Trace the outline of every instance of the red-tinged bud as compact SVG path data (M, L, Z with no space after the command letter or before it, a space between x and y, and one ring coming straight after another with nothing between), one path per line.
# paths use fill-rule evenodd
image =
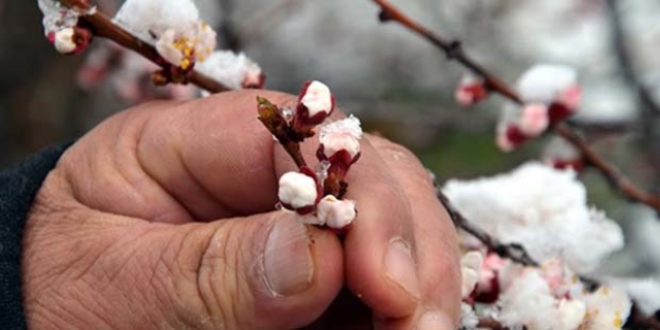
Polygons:
M571 169L577 172L581 172L585 167L585 163L583 159L566 160L558 159L552 159L547 161L545 161L555 168L558 169L562 170Z
M483 80L470 76L465 75L461 80L455 92L455 98L458 103L464 106L471 106L488 97L489 91L485 84L484 84Z
M93 36L91 32L87 29L79 27L68 27L57 31L48 33L47 38L55 47L57 51L63 54L78 54L86 49L91 41Z
M498 132L497 141L497 145L502 151L509 152L513 150L528 140L529 140L529 137L523 133L517 125L513 124L509 124L504 130Z
M326 85L318 81L310 81L305 84L300 93L293 124L295 131L306 131L317 125L321 124L333 112L335 105L335 101L334 96Z
M298 172L287 172L279 179L279 185L278 196L281 204L286 208L294 211L301 215L305 215L314 212L319 201L320 201L322 192L315 174L312 170L305 167Z
M565 90L560 94L555 102L551 103L549 110L550 123L556 123L563 120L577 112L578 109L581 103L582 95L582 91L580 87L576 85L573 85Z

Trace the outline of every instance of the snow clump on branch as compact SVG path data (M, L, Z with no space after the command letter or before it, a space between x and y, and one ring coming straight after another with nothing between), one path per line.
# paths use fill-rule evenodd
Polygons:
M504 243L517 243L522 245L530 254L533 259L541 261L554 257L561 257L570 268L580 273L586 273L594 270L605 256L623 247L623 235L620 227L602 213L590 208L587 204L585 187L577 180L573 171L560 171L539 163L528 163L510 173L471 181L449 181L443 189L459 212L474 223Z
M204 61L214 51L216 44L216 33L211 27L200 19L198 9L192 0L170 0L166 2L155 0L126 0L113 19L115 22L144 41L154 45L161 56L169 63L186 70L191 68L195 63Z

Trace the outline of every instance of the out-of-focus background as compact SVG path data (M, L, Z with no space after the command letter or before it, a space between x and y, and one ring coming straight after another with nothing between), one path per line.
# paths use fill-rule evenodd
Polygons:
M496 96L473 108L459 108L452 96L463 70L422 39L395 24L380 24L377 19L378 8L370 0L198 0L202 15L218 32L222 47L240 50L259 63L266 74L268 88L295 93L305 80L316 79L326 82L335 92L339 106L348 112L359 114L367 127L409 147L441 178L472 178L506 171L531 158L537 158L548 139L541 139L509 154L501 153L494 144L495 123L504 101ZM401 0L393 2L447 39L460 39L467 52L512 84L519 74L535 63L559 63L578 67L585 95L580 114L571 120L606 158L611 160L641 186L651 190L660 189L660 109L653 106L660 97L660 1L653 0ZM111 79L91 88L78 82L85 54L72 57L59 55L43 36L40 13L36 1L3 1L0 7L0 165L8 166L47 145L79 137L103 119L137 102L121 96ZM631 205L616 196L597 173L587 171L581 175L588 187L590 200L623 225L629 244L627 249L612 259L612 272L643 275L660 274L660 239L656 239L660 229L653 213L641 207ZM99 8L112 15L122 1L98 1Z

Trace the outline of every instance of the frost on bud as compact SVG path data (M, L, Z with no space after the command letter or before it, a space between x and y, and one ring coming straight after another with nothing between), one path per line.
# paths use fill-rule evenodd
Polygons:
M488 96L488 90L486 86L482 80L471 75L464 75L461 80L455 92L455 98L458 103L464 106L471 106L484 99Z
M361 122L354 116L352 115L347 118L325 125L321 128L319 138L321 143L319 156L322 160L329 159L332 164L334 158L340 158L346 165L350 165L356 158L360 152L360 139L362 135Z
M318 81L308 81L303 87L299 95L299 98L294 119L294 128L300 131L309 130L310 128L320 124L333 112L335 105L334 95L331 92L328 86Z
M77 25L80 13L75 10L70 9L63 5L57 0L38 0L38 5L44 17L43 18L44 35L48 36L52 35L61 30L68 28L72 28Z
M231 89L252 88L262 88L265 83L265 77L259 65L249 58L243 53L238 54L231 51L215 51L203 62L199 63L196 68L201 73L210 77L223 84Z
M542 103L549 107L549 114L551 123L558 122L575 113L579 107L581 102L581 89L577 81L577 71L570 66L560 65L541 64L531 67L518 79L517 88L522 100L526 103Z
M350 225L355 219L357 215L356 206L355 202L351 200L339 200L335 197L331 195L326 195L319 203L317 207L317 217L319 218L320 222L333 229L343 229Z
M85 50L91 41L92 37L92 33L87 29L76 27L67 27L55 32L51 32L48 36L49 41L52 43L57 51L62 54L77 54Z
M311 213L319 199L319 191L318 186L313 174L294 172L287 172L280 178L279 183L278 197L283 206L288 209L293 210L303 215Z
M504 108L497 132L496 142L498 147L505 152L510 152L525 142L542 134L549 126L548 108L544 104L536 103L532 103L526 105L521 108L515 108L510 105Z

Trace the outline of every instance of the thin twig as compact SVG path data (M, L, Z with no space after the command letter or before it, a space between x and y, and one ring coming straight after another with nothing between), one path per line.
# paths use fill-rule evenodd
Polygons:
M373 0L381 9L380 17L381 21L395 21L428 40L444 52L448 59L457 61L483 79L490 90L503 96L517 104L523 103L517 92L510 87L496 76L466 55L458 41L446 41L408 16L385 0ZM575 132L565 124L558 124L551 128L555 133L569 141L582 152L587 163L597 169L619 193L631 201L640 202L660 211L660 197L640 189L624 176L612 165L593 150L582 136Z
M161 67L168 72L172 66L160 56L154 47L141 40L113 22L103 13L98 10L94 10L89 14L83 14L79 18L81 24L91 29L95 36L101 37L111 40L124 47L134 51ZM188 81L212 93L217 93L230 90L230 88L211 78L196 71L191 71ZM89 12L92 7L87 1L81 0L60 0L61 3L70 8L83 13Z

